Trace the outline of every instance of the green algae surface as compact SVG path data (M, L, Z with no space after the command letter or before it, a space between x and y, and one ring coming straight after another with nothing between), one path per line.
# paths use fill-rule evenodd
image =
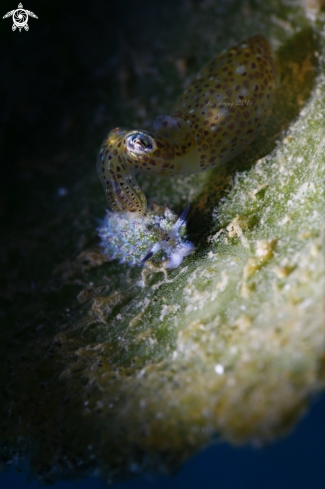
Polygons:
M312 396L323 390L325 377L324 339L325 247L325 139L324 132L325 74L324 14L320 4L292 2L284 7L281 2L253 3L182 2L171 12L161 13L159 27L153 22L145 37L160 29L150 51L142 51L136 59L121 62L114 91L102 95L108 115L97 129L99 143L104 133L120 123L143 128L154 115L168 113L184 82L218 51L240 39L263 31L277 53L282 78L273 112L259 140L228 166L203 174L168 180L151 177L140 181L149 198L180 212L190 200L188 232L198 250L176 269L170 271L152 264L142 268L111 261L101 253L96 235L96 218L105 215L105 200L95 174L95 159L87 161L88 175L77 175L63 208L53 201L53 214L32 223L18 246L15 232L9 233L3 247L12 256L3 295L1 358L3 372L1 409L2 457L4 464L29 455L33 471L44 481L83 476L97 469L106 482L146 471L172 471L196 451L210 443L216 436L231 443L266 443L290 431L306 409ZM137 83L132 82L133 62L137 68ZM89 140L82 149L91 155ZM34 276L35 284L30 287L29 277Z

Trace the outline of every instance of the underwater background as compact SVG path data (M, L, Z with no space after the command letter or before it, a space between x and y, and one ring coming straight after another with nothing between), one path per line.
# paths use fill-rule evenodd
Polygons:
M29 31L12 31L12 17L0 21L0 205L0 407L0 487L4 489L33 489L49 482L54 489L93 489L105 487L98 474L117 488L213 488L324 488L325 419L324 288L324 221L324 193L314 189L323 187L324 151L322 109L325 98L324 69L325 6L323 1L193 0L145 0L46 2L26 0L23 7L35 13L39 19L29 18ZM212 175L165 182L143 178L142 183L150 199L156 197L180 212L190 199L189 233L200 250L188 263L191 274L200 259L198 277L190 276L182 298L184 282L176 270L169 275L142 276L139 270L105 261L98 248L97 228L107 205L96 175L96 156L105 133L118 125L149 128L154 115L168 113L187 80L216 53L234 42L261 31L271 40L284 72L279 100L262 139L233 166ZM271 239L265 263L252 262L242 233L255 232L256 221L240 217L238 209L215 212L213 224L208 223L213 209L231 193L230 186L239 184L234 196L253 195L254 205L277 210L277 198L263 205L269 186L262 180L258 189L250 187L250 170L257 158L256 176L267 179L263 165L275 168L274 174L286 173L275 161L287 162L291 199L294 203L295 177L306 183L302 166L315 157L320 162L309 194L305 196L303 213L294 207L290 217L309 244L310 254L303 255L289 242L287 250L298 259L294 266L287 260L277 268L281 297L296 284L302 287L284 311L273 300L273 287L261 283L272 274L265 266L275 253ZM281 331L270 331L265 348L270 357L259 356L263 348L253 350L249 321L243 317L228 329L234 331L235 345L228 338L227 322L237 298L226 291L224 297L210 298L226 277L218 264L231 247L235 260L252 264L241 292L247 302L262 285L261 301L253 304L261 318L284 316L287 323ZM231 350L241 352L228 364L239 371L237 381L227 385L209 383L210 375L206 368ZM136 331L123 344L118 336L106 337L106 321L118 322L122 310ZM147 364L151 369L144 392L153 407L145 419L140 408L137 380ZM183 381L189 371L188 389L167 403L159 387ZM167 422L153 422L155 435L142 440L141 421L146 429L165 401ZM200 415L219 390L224 396L216 416L208 414L202 428ZM179 371L170 369L169 353L177 341L185 355ZM218 341L214 337L215 326L208 303L212 302L225 325ZM165 327L144 331L142 317L154 323L158 313L166 320ZM133 286L142 279L149 284L150 295L137 296ZM106 397L106 386L112 386L111 396L121 396L112 415ZM182 329L188 318L173 300L185 300L190 319L189 331ZM18 5L12 0L1 3L1 17ZM228 241L218 242L220 228L227 228L231 220ZM300 262L311 266L305 277L298 274ZM257 360L242 361L246 351L255 352ZM311 145L304 155L296 141ZM196 329L204 318L207 336ZM272 213L269 224L272 235L277 215ZM94 441L95 455L88 454L89 439ZM296 134L285 132L297 122ZM98 351L98 344L105 344L105 355ZM218 265L206 261L209 252ZM301 156L302 167L292 165ZM211 233L211 248L204 247ZM273 151L272 161L262 159ZM141 304L150 311L142 315ZM198 350L199 361L191 360ZM123 331L124 322L114 330ZM166 469L171 475L158 475ZM255 283L254 272L261 272Z

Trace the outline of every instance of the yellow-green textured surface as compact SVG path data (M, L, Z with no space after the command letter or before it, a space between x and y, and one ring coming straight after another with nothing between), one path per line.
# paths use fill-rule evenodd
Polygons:
M44 480L87 474L97 467L107 481L137 471L173 469L217 435L232 443L264 443L289 432L306 408L311 397L324 387L325 201L325 74L324 13L320 2L192 2L184 0L155 16L138 44L142 49L122 57L105 98L105 118L90 142L84 133L74 155L77 163L87 153L87 173L74 181L66 209L53 210L53 216L33 223L18 249L23 263L35 263L48 269L48 277L41 293L27 292L28 271L18 280L13 271L6 282L6 297L17 293L6 313L9 321L19 303L19 319L2 332L1 358L6 376L1 380L3 417L0 423L7 443L2 453L9 458L28 449L32 455L32 467ZM148 128L155 115L169 113L186 80L219 51L241 39L260 31L268 38L277 54L281 73L281 82L271 117L258 140L234 162L208 173L168 180L142 177L141 183L149 199L170 205L178 213L190 201L189 236L198 249L175 270L133 267L105 261L96 243L96 219L104 215L105 199L95 175L95 159L90 158L106 131L117 125ZM5 243L9 250L15 238L14 232ZM138 83L131 82L135 72Z

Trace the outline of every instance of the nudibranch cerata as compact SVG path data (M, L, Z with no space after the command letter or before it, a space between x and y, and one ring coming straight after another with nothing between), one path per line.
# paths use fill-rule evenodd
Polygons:
M161 115L155 118L153 132L120 128L113 129L104 140L97 159L97 171L111 209L100 231L104 247L110 256L132 264L143 262L157 251L162 250L161 260L167 257L167 267L173 268L179 265L184 257L194 251L192 243L183 239L186 220L183 213L180 220L169 210L148 209L146 197L135 179L137 173L155 174L164 176L185 175L206 170L225 163L240 153L256 138L271 111L278 80L276 62L269 43L262 34L257 34L224 51L206 65L193 79L179 99L171 116ZM124 242L136 234L138 225L141 229L138 234L148 234L143 246L139 245L139 237L134 238L139 247L133 254L131 245L122 250ZM170 224L160 225L161 220L166 221L166 212L174 215ZM125 220L129 222L129 234L125 229ZM160 216L156 221L152 214ZM120 241L116 235L121 235ZM112 234L115 238L112 243Z

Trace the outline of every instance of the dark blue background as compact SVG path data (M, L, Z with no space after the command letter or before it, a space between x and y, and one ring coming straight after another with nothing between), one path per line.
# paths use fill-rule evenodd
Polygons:
M224 444L218 444L203 451L192 459L172 478L163 476L142 478L113 484L110 489L195 489L199 487L209 488L233 489L325 489L325 396L321 397L291 435L284 439L262 449L248 448L234 448ZM27 483L26 471L18 472L16 466L7 472L0 475L0 489L35 489L42 486L30 476ZM95 477L80 481L62 481L50 486L54 489L104 489L105 485Z

